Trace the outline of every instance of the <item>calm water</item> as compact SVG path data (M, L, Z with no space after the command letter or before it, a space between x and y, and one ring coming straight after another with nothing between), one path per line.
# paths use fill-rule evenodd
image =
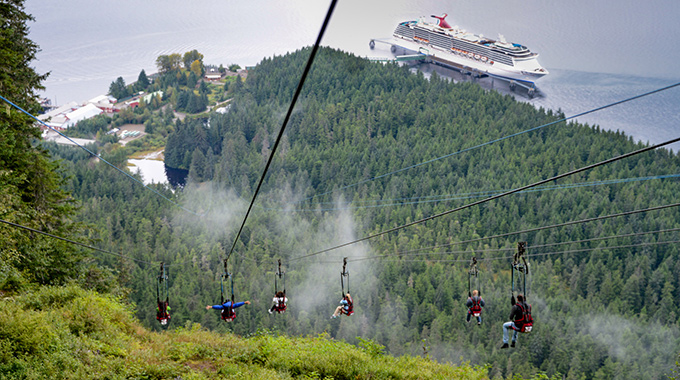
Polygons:
M127 167L131 172L135 173L139 171L145 184L156 183L169 183L165 171L165 166L163 161L150 159L129 159L128 163L132 165Z
M539 61L552 73L538 83L542 94L529 102L539 106L562 110L568 116L680 81L677 63L680 59L680 25L675 18L680 12L680 2L663 0L635 1L592 1L546 2L542 0L501 0L452 2L405 0L363 2L356 0L339 1L323 43L361 56L390 56L388 48L369 50L369 39L389 37L398 22L432 14L448 13L450 23L494 38L501 32L509 41L522 43L540 54ZM156 71L155 60L160 54L181 53L195 49L204 54L205 63L254 65L265 57L284 54L314 42L330 2L314 0L287 2L272 0L253 1L205 0L190 2L176 0L118 1L103 3L86 0L51 1L27 0L25 9L35 17L30 37L42 47L35 66L39 72L51 71L45 95L60 104L73 100L82 101L107 92L111 82L121 75L130 84L143 68L148 74ZM619 129L639 140L657 143L680 135L680 89L674 89L578 119L611 130Z

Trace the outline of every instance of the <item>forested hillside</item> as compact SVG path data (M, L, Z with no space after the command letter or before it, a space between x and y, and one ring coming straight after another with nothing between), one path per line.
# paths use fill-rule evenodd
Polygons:
M91 159L80 150L41 144L40 130L31 116L40 110L37 93L46 75L39 75L30 65L38 48L28 37L27 23L33 18L24 12L22 0L0 0L0 94L3 106L0 121L0 379L98 379L107 378L162 379L199 379L220 378L251 379L354 379L358 378L403 379L485 378L485 368L468 365L452 366L417 357L396 358L385 355L383 346L365 339L358 347L330 339L329 335L291 339L266 330L260 330L246 337L210 332L184 318L185 326L158 334L142 327L135 317L131 298L141 299L136 293L146 287L140 280L148 268L136 268L127 262L131 255L148 256L149 245L139 245L140 238L151 238L149 246L162 246L160 235L129 235L130 229L146 217L152 218L153 224L163 223L171 228L170 236L178 231L170 224L169 209L119 178L120 172L104 170L98 157ZM108 162L123 168L129 151L113 144L117 138L99 139ZM98 249L122 260L109 266L94 264L88 244L108 244L107 249ZM99 118L77 133L96 133L100 138L107 123ZM129 208L115 208L116 204L124 204L129 197L138 208L132 216ZM88 210L93 210L92 221L84 224L74 220L77 211L81 220L88 220ZM129 288L121 287L120 282L134 286L134 297L128 297ZM107 221L111 232L108 237L101 233ZM147 120L151 129L163 120ZM155 143L147 140L132 150ZM136 115L129 113L114 123ZM149 264L142 260L133 258L137 264ZM172 197L171 190L158 189ZM107 215L101 210L114 210ZM89 146L95 152L99 147Z
M679 312L680 272L676 231L658 232L680 227L677 207L459 244L459 242L678 202L679 157L661 149L609 164L523 193L512 195L338 250L302 259L303 255L410 222L643 147L622 134L575 123L561 123L373 180L378 176L545 124L564 117L469 83L452 83L435 75L428 79L399 65L373 63L335 50L323 49L317 57L256 204L230 262L236 300L251 300L252 304L239 309L234 323L226 324L204 306L218 302L223 263L262 172L310 50L305 50L265 60L250 72L246 83L235 82L229 112L175 122L166 146L166 164L190 170L191 182L177 195L189 212L183 211L83 155L64 148L50 148L72 172L67 188L82 201L79 219L91 227L88 237L103 247L125 253L125 257L101 256L100 262L116 269L119 282L130 288L138 316L146 326L158 328L155 318L155 280L158 262L169 264L172 325L183 326L188 320L219 331L230 330L242 335L264 328L294 335L328 333L335 338L358 344L357 337L375 340L394 355L423 354L445 361L489 364L489 377L531 376L539 371L568 378L659 378L672 372L680 349ZM520 336L516 349L500 350L502 328L510 310L510 265L517 241L527 241L531 273L528 297L536 321L533 334ZM480 261L480 290L487 303L482 326L465 323L469 262L474 255ZM347 257L356 314L339 320L328 319L341 297L339 278L343 257ZM275 262L280 258L284 265L289 306L285 315L267 314L273 294Z
M0 116L0 218L4 223L0 229L0 289L17 289L28 283L49 284L61 284L72 278L77 277L86 270L86 265L80 265L84 254L63 242L28 234L26 230L10 228L7 223L12 223L75 239L80 226L71 220L75 205L61 186L63 180L58 171L58 167L43 148L35 145L34 141L40 136L40 129L33 125L32 119L3 101ZM47 77L36 72L27 64L33 60L38 49L36 44L28 38L28 28L25 23L33 19L18 6L3 2L0 6L0 95L11 98L15 105L35 114L41 109L36 91L42 88L41 82Z

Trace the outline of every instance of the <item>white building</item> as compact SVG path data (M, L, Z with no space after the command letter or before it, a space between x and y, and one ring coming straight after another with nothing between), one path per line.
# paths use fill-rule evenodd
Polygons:
M163 91L157 91L143 96L142 99L146 104L150 104L153 98L157 96L161 97L161 99L163 95Z
M223 75L219 70L214 68L211 68L205 72L204 77L206 80L215 81L220 80L223 76Z
M59 130L63 130L74 125L79 121L91 118L105 112L112 113L114 109L115 98L105 95L101 95L87 101L84 105L80 105L74 101L64 105L38 116L39 119L51 127Z
M68 128L74 125L78 122L82 120L88 119L103 113L104 111L93 104L89 103L84 106L66 114L65 116L67 120L64 124L62 128Z
M69 103L58 107L46 113L39 115L38 119L44 122L51 127L62 130L64 129L63 125L66 123L67 119L66 114L70 113L76 110L80 107L75 101Z
M99 108L103 111L109 113L114 112L114 103L116 102L116 98L106 95L101 95L87 101L87 104L92 104Z

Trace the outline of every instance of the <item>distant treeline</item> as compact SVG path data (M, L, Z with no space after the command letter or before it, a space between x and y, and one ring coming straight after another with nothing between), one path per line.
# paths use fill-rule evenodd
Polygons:
M454 83L434 74L429 79L396 64L377 64L336 50L322 49L316 59L254 209L230 260L235 276L236 298L253 300L253 305L239 309L237 321L227 326L203 307L219 301L222 264L272 147L310 50L305 50L261 61L244 82L236 82L228 88L234 96L227 113L175 121L169 133L165 153L167 166L189 169L190 183L178 197L202 217L183 212L101 165L86 164L86 159L57 148L71 175L67 188L81 201L80 219L100 231L90 237L139 259L170 263L170 291L174 325L192 321L217 330L229 329L244 335L265 327L300 336L328 331L333 337L355 343L357 335L384 344L393 355L428 353L437 359L490 365L489 377L531 376L539 371L568 378L659 378L671 372L680 349L679 319L680 273L677 244L656 244L677 238L677 233L633 234L680 227L680 213L676 208L458 245L461 241L677 202L678 180L664 179L581 185L587 183L680 173L680 159L663 148L561 180L565 188L515 194L335 252L293 262L296 257L470 203L487 192L508 190L644 147L623 134L572 122L565 122L375 180L371 178L563 118L562 113L541 109L471 83ZM521 336L517 348L500 351L501 325L510 314L510 260L517 241L528 241L530 257L532 271L529 296L536 324L531 336ZM120 282L130 287L140 320L154 327L156 268L115 257L101 257L101 262L116 268ZM465 324L469 260L475 255L480 261L480 286L486 305L482 327ZM351 287L356 303L356 315L333 322L329 317L341 296L338 276L344 256L350 257ZM274 261L280 257L287 271L288 313L273 317L266 312L272 297ZM630 236L594 241L581 240L626 234ZM352 262L351 257L377 256L372 260Z

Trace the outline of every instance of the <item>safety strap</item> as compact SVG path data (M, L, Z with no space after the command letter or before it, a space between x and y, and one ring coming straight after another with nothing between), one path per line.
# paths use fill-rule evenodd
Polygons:
M162 298L165 298L165 302L169 302L168 281L168 276L166 271L167 269L162 261L160 264L160 270L159 275L157 278L157 302L160 303Z
M529 274L529 266L524 255L527 242L517 242L517 251L514 255L511 267L512 274L511 283L511 295L514 297L516 283L519 292L523 293L526 298L528 294L528 289L526 285L526 279ZM517 281L515 278L515 272L517 272Z
M281 280L283 284L283 293L285 297L286 291L285 278L285 274L286 273L281 270L281 259L278 259L278 270L275 274L275 284L274 295L278 294L279 289L277 280Z
M341 283L342 295L344 299L345 294L350 292L349 279L349 274L347 270L346 269L347 261L347 257L343 258L343 266L341 274ZM345 292L345 287L344 285L345 279L346 277L347 287L347 292Z
M475 287L479 288L478 283L478 271L477 266L476 268L477 262L476 257L472 257L472 262L470 268L468 272L469 276L468 277L468 297L472 297L472 286L471 284L473 276L477 282ZM481 295L481 290L477 288L478 292L478 295Z
M235 300L234 293L234 284L233 277L230 272L229 274L228 267L228 263L226 258L224 261L224 272L222 276L220 284L221 288L221 304L225 304L224 280L226 279L230 282L231 286L231 305L233 305Z

